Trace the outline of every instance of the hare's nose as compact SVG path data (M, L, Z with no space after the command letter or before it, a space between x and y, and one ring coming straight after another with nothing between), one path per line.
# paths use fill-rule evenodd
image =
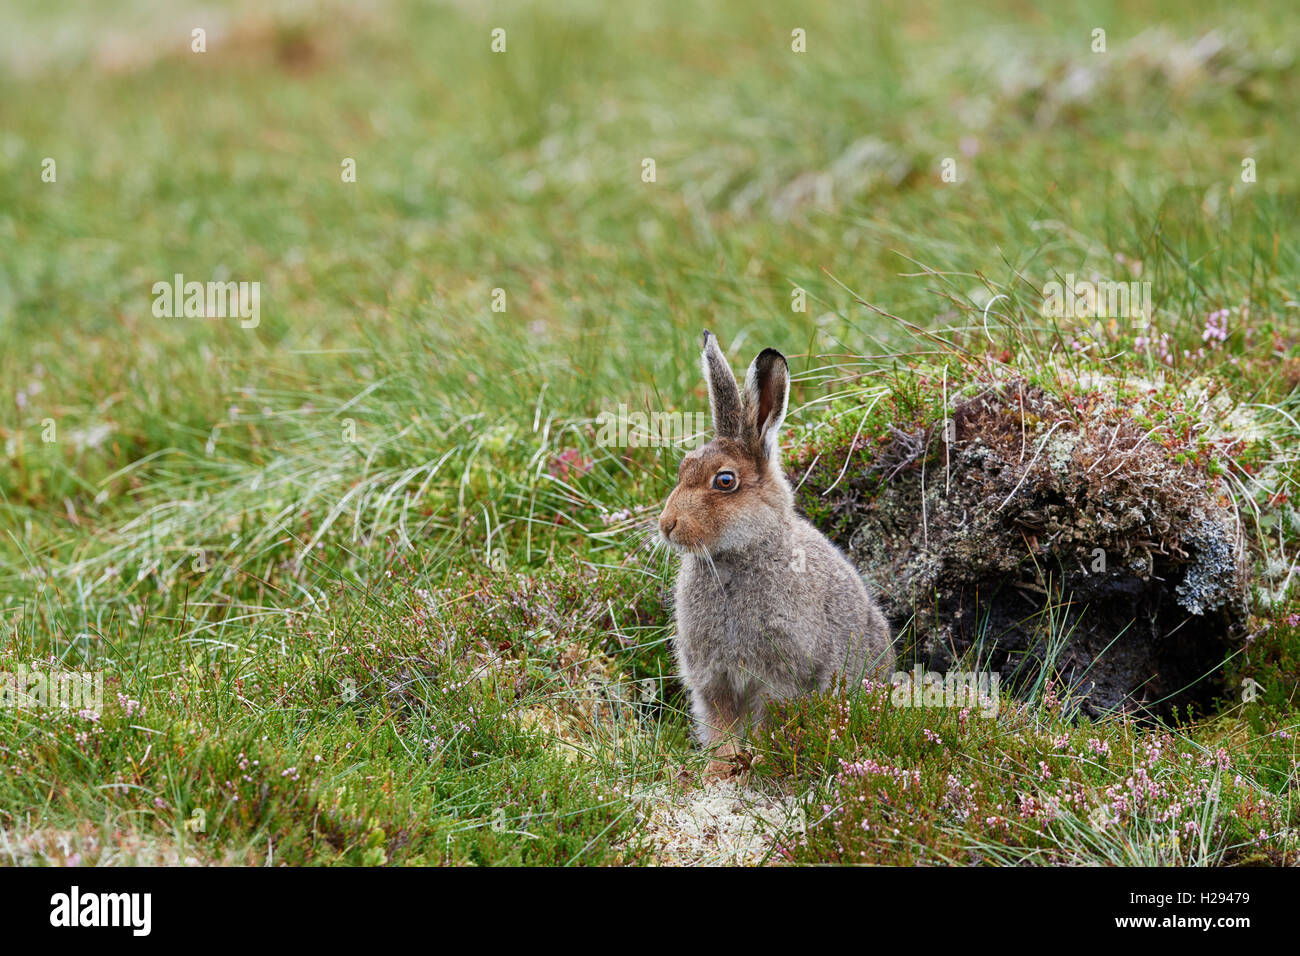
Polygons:
M660 521L661 532L666 539L670 538L671 534L677 523L677 519L674 517L663 516Z

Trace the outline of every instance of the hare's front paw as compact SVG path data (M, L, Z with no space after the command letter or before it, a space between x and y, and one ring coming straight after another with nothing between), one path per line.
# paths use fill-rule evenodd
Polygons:
M696 698L702 738L710 759L704 777L705 783L733 777L749 767L749 756L744 750L739 716L740 708L736 700L728 693L700 695Z
M735 763L729 760L710 759L703 777L703 783L707 784L731 778L739 772Z
M729 737L720 742L712 749L705 775L705 782L712 782L730 777L738 773L738 764L736 759L739 749L736 741Z
M713 751L704 776L706 782L735 778L749 771L758 761L750 751L744 749L734 742L728 742L720 745Z

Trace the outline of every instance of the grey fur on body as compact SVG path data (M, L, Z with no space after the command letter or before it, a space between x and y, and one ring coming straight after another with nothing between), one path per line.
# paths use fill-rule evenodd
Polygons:
M683 680L688 688L698 737L706 744L715 741L714 729L725 730L729 716L746 728L763 722L768 702L828 688L836 674L854 681L894 669L888 624L848 559L805 520L796 516L770 552L717 554L713 559L684 555L675 588L677 633L674 648ZM791 571L799 549L803 549L803 572Z
M788 396L788 371L784 357L774 350L764 350L751 366L742 396L713 336L706 332L703 361L718 437L685 457L660 521L661 534L683 557L675 588L675 654L688 691L699 740L728 756L751 728L764 720L770 702L828 688L838 674L854 687L864 678L888 675L895 665L889 626L851 561L794 510L794 494L781 468L777 433L784 418Z

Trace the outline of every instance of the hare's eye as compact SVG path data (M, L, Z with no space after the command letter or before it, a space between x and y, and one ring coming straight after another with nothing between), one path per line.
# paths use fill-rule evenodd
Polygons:
M712 480L712 485L715 489L725 491L733 490L737 484L737 479L735 473L725 470L717 473Z

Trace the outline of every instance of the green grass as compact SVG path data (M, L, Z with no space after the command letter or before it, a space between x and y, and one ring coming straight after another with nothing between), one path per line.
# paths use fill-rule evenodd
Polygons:
M920 864L1159 865L1291 864L1295 861L1294 816L1288 800L1260 780L1264 763L1295 760L1295 737L1270 733L1226 741L1227 725L1205 724L1194 734L1161 734L1118 719L1094 724L1066 719L1067 705L1048 687L1035 706L1016 704L989 720L978 708L913 708L898 705L888 685L850 698L801 701L777 716L772 733L772 760L759 770L804 783L802 824L779 844L779 854L795 862Z
M791 447L858 423L869 400L921 415L937 375L962 376L992 359L1055 388L1071 368L1146 379L1164 365L1128 332L1043 320L1042 284L1069 273L1152 281L1156 328L1174 343L1167 393L1212 380L1267 417L1284 450L1300 435L1296 127L1300 28L1286 3L1077 3L1049 12L956 3L825 4L763 12L730 0L703 9L673 0L619 11L575 0L560 5L380 3L372 7L222 4L205 14L135 2L108 14L68 2L10 4L0 16L0 558L0 672L37 662L106 673L106 713L97 723L59 712L0 709L0 860L153 859L173 853L215 863L653 863L638 807L645 794L700 766L667 649L669 562L646 546L645 529L674 480L677 449L600 447L593 421L603 409L706 410L697 352L701 328L713 328L738 364L769 343L792 356ZM785 844L794 860L1013 860L1239 862L1255 853L1293 860L1295 753L1276 736L1294 726L1295 633L1283 595L1239 667L1263 687L1261 701L1182 728L1081 727L1032 703L938 757L917 748L921 726L954 740L950 712L908 711L839 742L836 755L918 768L931 789L1004 757L1018 768L997 794L1029 793L1043 739L1068 734L1079 786L1105 789L1118 769L1083 767L1079 740L1109 739L1115 761L1139 760L1152 734L1172 733L1177 753L1229 752L1234 798L1272 801L1265 845L1226 825L1197 851L1152 849L1148 817L1123 821L1124 851L1080 817L1032 839L925 814L895 839L822 832ZM261 282L261 322L154 317L150 288L174 275ZM1294 462L1281 461L1268 500L1254 503L1248 462L1225 466L1264 564L1295 563ZM835 783L824 752L819 774L770 759L756 782L814 803ZM1232 308L1230 339L1198 358L1207 313ZM1188 58L1210 30L1225 46L1200 67ZM208 52L189 52L192 27L208 27ZM873 160L850 161L864 138L880 140ZM1148 409L1171 430L1187 409ZM489 32L507 28L507 53L491 53ZM808 53L790 52L794 27L807 30ZM343 158L356 159L357 183L340 181ZM1090 51L1095 27L1107 30L1107 53ZM1256 160L1257 182L1242 183L1242 158ZM957 159L957 182L941 179L943 158ZM57 182L40 180L45 157L57 161ZM793 289L807 290L807 311L791 311Z

